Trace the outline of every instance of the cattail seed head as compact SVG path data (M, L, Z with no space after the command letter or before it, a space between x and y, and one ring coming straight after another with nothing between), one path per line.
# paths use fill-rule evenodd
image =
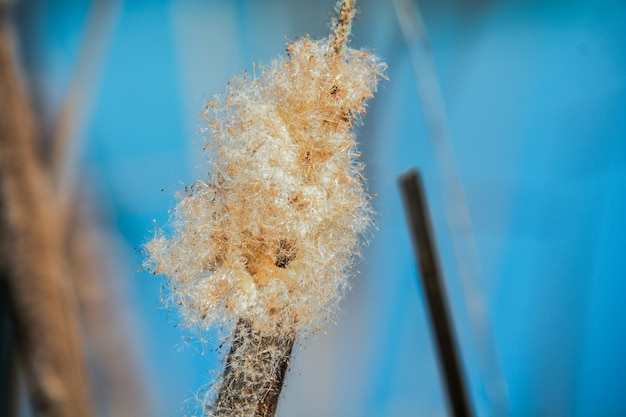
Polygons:
M257 70L255 75L241 75L232 79L224 93L214 96L202 114L208 124L206 149L211 167L208 180L196 182L184 192L174 210L171 236L160 234L147 245L152 271L168 275L172 297L181 308L186 325L203 328L231 323L243 318L256 330L269 334L294 335L302 330L313 329L325 321L347 288L350 269L372 219L372 211L366 190L353 129L366 109L366 101L373 96L385 67L374 54L345 47L353 12L341 10L332 35L319 41L304 37L288 45L286 55Z

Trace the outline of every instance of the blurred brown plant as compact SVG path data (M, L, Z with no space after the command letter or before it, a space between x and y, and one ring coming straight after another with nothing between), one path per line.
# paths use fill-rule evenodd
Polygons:
M0 125L0 191L2 202L3 245L10 295L13 305L16 342L23 357L35 409L43 416L92 416L81 345L76 299L63 262L63 242L58 211L53 209L55 205L50 182L38 154L36 121L14 59L9 25L4 15L0 23Z
M20 44L12 28L13 6L7 2L0 3L0 229L2 278L6 286L13 340L3 343L14 343L20 365L25 374L32 407L38 416L83 417L97 415L102 408L112 415L137 416L146 414L144 395L129 356L117 307L111 304L117 299L111 293L110 278L103 267L106 243L98 237L95 213L86 202L85 194L75 192L81 184L66 173L76 162L67 156L76 137L75 124L85 116L81 103L92 91L93 75L99 60L98 46L104 47L115 3L95 0L92 5L86 25L85 43L78 59L77 67L55 132L47 136L33 107L26 86L28 82L19 65L17 48ZM88 372L98 380L98 386L107 393L106 403L95 408L86 369L95 363L99 372ZM53 149L47 155L42 149ZM1 412L12 412L10 406Z

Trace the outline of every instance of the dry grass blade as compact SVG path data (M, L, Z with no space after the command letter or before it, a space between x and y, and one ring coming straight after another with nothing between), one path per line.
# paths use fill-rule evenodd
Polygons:
M71 212L71 205L74 201L73 194L79 185L77 168L83 141L82 127L88 120L91 101L98 84L98 75L102 67L102 62L112 33L117 21L121 0L91 0L87 17L83 30L76 60L70 81L60 106L60 110L55 122L54 128L49 138L50 145L49 160L45 162L50 166L52 184L56 193L57 199L66 215Z

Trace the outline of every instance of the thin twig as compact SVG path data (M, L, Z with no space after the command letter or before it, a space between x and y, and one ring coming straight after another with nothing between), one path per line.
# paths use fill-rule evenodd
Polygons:
M415 257L420 269L420 279L437 348L439 363L445 385L450 413L456 417L472 417L473 413L470 399L468 395L466 379L462 367L462 360L454 330L454 326L449 310L444 281L440 267L431 219L421 178L417 171L410 171L401 177L399 181L414 248Z

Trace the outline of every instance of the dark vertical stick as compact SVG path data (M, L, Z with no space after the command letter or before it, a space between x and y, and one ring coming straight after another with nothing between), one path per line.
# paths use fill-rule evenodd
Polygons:
M16 416L16 408L17 368L16 364L17 356L12 335L11 314L10 301L8 286L6 282L7 278L3 270L0 259L0 415L10 417Z
M452 248L455 257L470 327L477 352L478 365L488 402L489 414L504 417L509 415L506 383L495 347L486 309L486 303L480 291L481 266L469 212L461 180L447 119L446 110L432 49L429 43L427 30L418 0L392 0L400 26L405 38L415 78L415 83L434 158L442 177L441 187L444 198L444 212L451 239Z
M449 405L455 417L470 417L472 413L461 366L459 352L453 332L451 320L445 296L445 291L442 276L438 262L433 232L421 180L417 171L411 170L400 178L400 183L406 212L410 228L416 258L419 260L420 276L435 337L440 365L447 390Z

